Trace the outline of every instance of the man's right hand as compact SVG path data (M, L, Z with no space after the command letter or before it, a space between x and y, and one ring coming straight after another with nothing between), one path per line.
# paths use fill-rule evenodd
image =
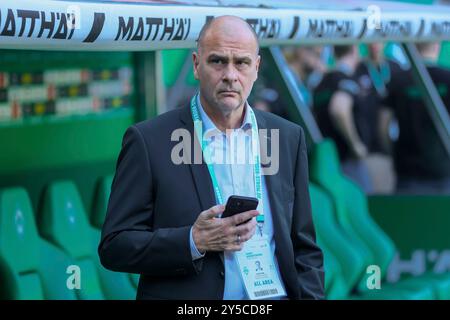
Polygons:
M256 226L256 221L255 217L259 214L257 210L246 211L227 218L216 218L225 210L225 206L221 205L216 205L207 210L201 212L193 226L192 230L192 234L194 242L198 251L202 253L209 251L238 251L242 249L244 243L252 237L255 232ZM243 223L249 219L250 221Z

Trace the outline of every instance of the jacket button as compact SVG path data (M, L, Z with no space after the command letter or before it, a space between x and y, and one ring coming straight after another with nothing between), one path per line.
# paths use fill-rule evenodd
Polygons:
M220 273L221 278L224 278L225 276L225 274L222 270Z

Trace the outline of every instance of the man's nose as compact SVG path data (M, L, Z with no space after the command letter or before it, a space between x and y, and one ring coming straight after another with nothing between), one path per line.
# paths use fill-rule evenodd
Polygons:
M229 63L225 69L224 72L222 80L225 82L233 82L237 81L238 77L238 72L235 67L232 63Z

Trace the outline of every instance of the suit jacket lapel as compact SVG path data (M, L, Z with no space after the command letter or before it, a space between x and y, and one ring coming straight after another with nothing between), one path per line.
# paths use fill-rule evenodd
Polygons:
M283 199L282 194L280 179L279 173L273 175L264 175L263 177L266 183L267 191L270 203L270 207L272 215L273 224L274 230L274 235L276 244L280 244L279 238L281 227L280 220L284 211L282 199ZM267 139L260 139L260 145L266 142L267 146L267 154L271 154L271 142L270 129L270 125L268 125L266 120L261 112L255 112L256 117L258 125L258 129L267 129ZM263 151L260 146L260 154L263 155ZM276 251L278 252L279 245L276 245ZM282 150L279 150L280 154L282 154Z
M200 148L200 145L194 131L193 121L192 120L189 107L184 107L180 115L180 119L185 126L185 128L189 131L191 139L188 141L182 141L185 143L190 143L191 157L189 166L192 174L197 193L201 206L202 210L205 210L215 205L216 203L211 178L206 164L203 160L201 164L194 163L194 152L195 148Z
M199 199L201 205L202 211L206 210L217 204L216 201L211 178L206 164L203 160L201 164L194 163L194 152L195 148L200 148L200 144L194 131L193 121L191 115L189 106L181 110L180 119L185 127L190 133L191 139L188 141L184 141L184 143L190 143L191 156L191 160L189 165L195 186L197 195ZM219 256L223 264L224 262L224 258L222 253L220 253Z

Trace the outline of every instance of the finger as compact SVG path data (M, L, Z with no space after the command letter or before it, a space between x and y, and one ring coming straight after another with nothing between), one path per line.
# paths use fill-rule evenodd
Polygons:
M254 234L256 230L256 225L255 225L248 223L247 224L236 227L235 235L240 235L240 238L241 242L244 242L249 240Z
M251 210L249 211L243 212L230 217L231 221L234 225L238 225L245 222L250 219L257 216L260 213L256 210Z
M241 244L236 244L230 245L227 249L227 251L241 251L243 248L243 243L239 243Z
M232 231L235 235L236 234L242 235L250 232L252 232L250 231L256 227L256 219L254 219L252 218L251 220L243 224L238 225L233 228Z
M241 235L241 242L245 242L251 239L255 233L256 229L256 227L252 227L250 231Z
M217 205L212 207L207 210L202 212L202 217L205 219L211 219L218 216L219 215L225 210L225 206L223 205Z

